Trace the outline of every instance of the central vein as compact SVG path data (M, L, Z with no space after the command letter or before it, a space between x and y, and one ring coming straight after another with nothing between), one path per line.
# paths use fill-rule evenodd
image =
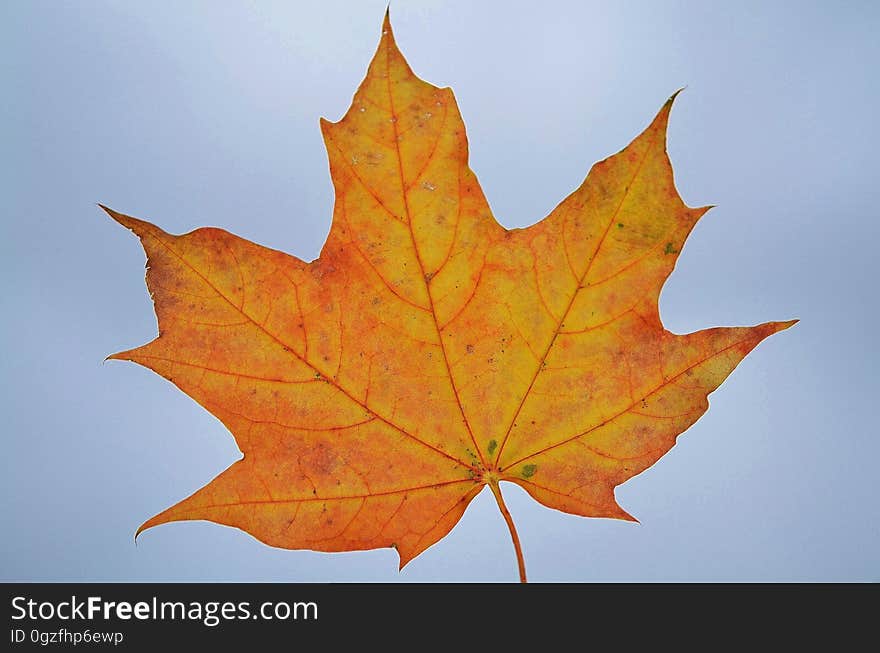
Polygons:
M415 237L412 221L412 216L408 199L408 193L399 141L398 118L395 110L391 79L391 50L393 39L388 37L385 41L386 67L386 78L394 140L394 144L397 157L400 185L406 216L407 228L421 276L424 283L429 302L429 307L450 385L455 398L461 416L475 450L484 469L489 467L481 449L478 445L472 429L463 408L460 396L456 388L437 317L429 282L426 275L425 269Z

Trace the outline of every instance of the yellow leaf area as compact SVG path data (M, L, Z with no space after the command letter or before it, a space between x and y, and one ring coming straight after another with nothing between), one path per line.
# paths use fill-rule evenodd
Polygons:
M525 573L518 539L498 482L515 482L545 506L584 516L632 519L616 502L613 488L655 463L708 408L707 397L762 339L794 323L780 322L675 335L662 328L657 299L689 232L707 208L688 208L679 198L664 145L671 98L645 131L621 152L595 165L584 182L548 216L528 229L505 229L495 220L469 163L465 129L451 90L430 85L414 75L396 45L386 16L379 47L346 115L338 122L321 121L336 193L332 228L319 258L309 263L210 227L174 237L151 224L107 209L109 214L139 237L147 253L147 281L159 321L159 336L147 345L111 356L136 362L167 378L221 420L234 436L244 457L191 496L147 521L138 531L175 520L208 520L242 529L267 544L283 548L340 551L395 547L402 566L451 531L473 497L489 484L513 534L523 581Z

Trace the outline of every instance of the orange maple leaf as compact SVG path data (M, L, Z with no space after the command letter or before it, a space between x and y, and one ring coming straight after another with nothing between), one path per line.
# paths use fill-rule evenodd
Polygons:
M209 227L176 237L147 222L104 209L139 237L147 253L147 280L159 322L159 336L147 345L110 356L138 362L165 377L219 418L234 435L244 457L190 497L148 520L137 532L167 522L198 519L238 527L271 546L339 552L394 546L402 566L451 531L472 499L488 484L511 531L522 581L526 571L517 534L498 482L515 482L543 505L583 516L633 519L616 503L613 488L655 463L708 408L707 397L764 337L793 325L794 321L675 334L665 330L658 314L658 295L690 230L707 208L688 208L677 194L664 144L672 96L646 130L621 152L595 165L582 185L543 220L527 229L504 229L495 220L469 163L465 129L451 89L434 87L414 75L396 45L386 13L380 45L346 115L337 123L321 121L336 193L332 228L319 258L310 263Z

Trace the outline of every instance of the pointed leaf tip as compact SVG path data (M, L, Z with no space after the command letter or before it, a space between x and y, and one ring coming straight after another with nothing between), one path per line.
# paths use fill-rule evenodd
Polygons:
M392 27L390 17L390 6L386 10L383 18L380 38L376 52L370 65L372 66L381 52L383 59L388 55L403 57L397 44Z
M658 113L658 117L659 119L662 115L665 123L668 121L668 116L671 112L673 106L680 93L684 90L685 87L682 87L677 90L671 95L669 97L663 105Z
M664 133L664 140L668 127L668 122L670 113L675 100L684 87L682 87L673 93L663 104L658 111L645 131L640 134L640 137L651 132L658 131Z
M770 321L753 327L758 338L758 342L759 342L770 336L790 328L796 324L799 320L794 318L793 320L781 321Z
M788 329L800 321L798 319L791 319L793 320L767 322L762 326L768 331L768 335Z
M134 231L133 224L140 221L114 210L103 204L97 202L97 206L103 210L109 217L121 225Z
M633 523L637 524L641 524L640 520L625 510L618 504L616 506L619 512L614 518L619 520Z
M117 221L119 221L117 216L122 215L117 212L102 203L99 202L95 204L112 218Z
M137 546L138 539L141 534L150 527L149 525L149 520L139 526L136 530L134 536L134 541Z
M131 231L141 239L146 233L158 234L165 233L162 229L151 223L116 211L100 203L96 203L100 208L106 212L108 216L121 225Z
M393 32L390 19L390 4L386 6L386 11L384 15L382 29L382 36L389 36L393 41Z

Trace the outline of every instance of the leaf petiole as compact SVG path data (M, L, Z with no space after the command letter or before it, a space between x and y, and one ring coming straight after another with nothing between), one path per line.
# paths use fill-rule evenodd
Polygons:
M520 579L520 583L527 583L525 564L520 541L518 535L513 519L505 503L501 492L499 482L495 477L488 480L488 484L493 494L510 531L517 559Z

